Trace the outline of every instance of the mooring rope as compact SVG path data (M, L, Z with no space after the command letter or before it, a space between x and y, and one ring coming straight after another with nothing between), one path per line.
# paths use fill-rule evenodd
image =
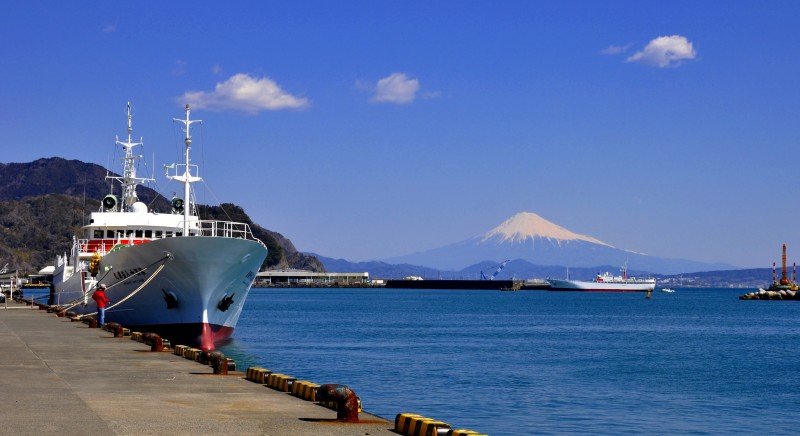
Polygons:
M74 299L66 303L64 303L68 306L62 310L66 310L65 311L70 309L82 303L86 296L82 296ZM112 270L113 269L109 269L105 271L105 272L101 277L100 279L95 280L95 286L97 285L96 284L101 282ZM127 278L123 280L123 281L127 279Z
M151 276L142 283L139 287L124 298L116 303L105 309L110 310L126 301L131 298L147 285L151 281L155 278L166 265L166 261L161 264ZM163 259L167 260L171 260L171 256L167 256Z
M124 298L105 309L108 310L113 308L128 300L136 294L158 275L167 263L167 262L172 260L172 254L167 254L167 255L142 269L143 272L160 262L162 262L153 274L148 278L138 287ZM135 275L126 278L108 287L108 289L123 283L129 279L135 277ZM76 300L79 300L67 308L62 310L67 310L81 304L82 297ZM98 312L94 312L88 313L81 315L84 316L94 315ZM96 285L92 292L93 294L96 289ZM97 283L99 283L98 279Z
M80 304L81 304L85 297L79 297L65 304L70 305L64 309L65 311L70 309ZM97 285L96 284L102 282L102 280L113 270L109 269L100 277L102 278L95 280L95 287ZM127 278L122 280L122 281L127 280ZM148 267L144 269L150 268Z

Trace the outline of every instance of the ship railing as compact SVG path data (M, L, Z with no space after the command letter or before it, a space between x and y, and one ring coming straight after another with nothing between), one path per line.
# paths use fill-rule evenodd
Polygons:
M84 239L78 239L79 249L80 253L94 253L96 252L102 255L106 254L108 251L114 244L113 240L106 240L98 242L94 240Z
M263 242L256 238L247 223L224 221L203 220L191 222L193 226L197 225L197 227L189 232L192 235L233 238L253 240L263 244ZM78 239L78 246L81 253L92 253L97 252L104 256L114 245L121 243L127 245L134 245L158 239L168 238L175 236L181 236L181 232L176 228L160 230L157 235L152 237L135 236L131 234L114 239L102 239L98 240L82 239Z
M225 221L203 220L199 221L200 235L205 236L233 238L245 239L259 241L253 234L249 225L245 223Z

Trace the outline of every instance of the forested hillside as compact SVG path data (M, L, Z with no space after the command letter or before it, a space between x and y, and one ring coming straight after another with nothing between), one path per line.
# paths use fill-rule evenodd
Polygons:
M2 235L0 242L0 267L7 263L10 269L33 273L48 265L53 265L55 254L63 254L70 249L73 237L84 223L89 213L99 209L100 201L111 189L106 176L108 171L99 165L55 157L41 159L28 163L16 163L0 164L0 220ZM228 203L216 206L200 205L197 209L201 219L230 220L249 224L255 236L267 245L269 253L261 269L294 268L325 272L324 266L316 257L299 253L290 240L253 222L240 206ZM156 191L141 185L136 191L140 200L152 209L169 210L169 201ZM114 191L119 194L118 185Z

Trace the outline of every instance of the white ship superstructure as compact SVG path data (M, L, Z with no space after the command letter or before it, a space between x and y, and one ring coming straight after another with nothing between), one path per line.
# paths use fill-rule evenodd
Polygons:
M74 238L70 255L57 256L53 279L55 295L53 303L80 314L91 314L97 310L90 296L101 282L108 286L106 293L112 303L107 307L106 320L143 332L155 332L177 343L194 343L209 349L232 334L247 296L259 269L267 254L266 246L254 236L246 223L198 219L190 193L190 184L199 180L196 166L190 164L191 125L199 121L189 119L190 107L186 106L186 119L175 119L186 126L184 163L167 167L175 171L169 178L183 183L183 198L172 198L170 211L151 210L136 197L136 186L150 179L137 177L135 161L142 157L134 155L133 149L143 144L131 142L130 104L128 110L128 142L115 142L125 150L122 176L109 177L120 182L122 187L121 200L110 194L102 200L101 210L90 214L89 224L82 227L81 234Z
M656 282L656 278L639 278L627 276L627 268L625 265L621 270L621 275L615 276L607 272L601 274L597 274L594 280L590 281L547 279L550 285L550 290L557 291L586 291L609 292L646 292L651 291L655 288Z

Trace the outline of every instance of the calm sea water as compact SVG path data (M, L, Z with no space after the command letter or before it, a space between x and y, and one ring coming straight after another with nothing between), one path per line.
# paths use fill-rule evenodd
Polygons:
M598 434L796 434L800 429L800 302L737 300L747 290L679 289L675 294L653 293L649 301L640 293L585 293L355 289L253 289L243 311L233 342L221 349L241 368L257 365L319 383L345 383L361 397L365 410L391 420L400 412L417 413L450 423L455 428L466 428L495 435L558 434L569 433Z

